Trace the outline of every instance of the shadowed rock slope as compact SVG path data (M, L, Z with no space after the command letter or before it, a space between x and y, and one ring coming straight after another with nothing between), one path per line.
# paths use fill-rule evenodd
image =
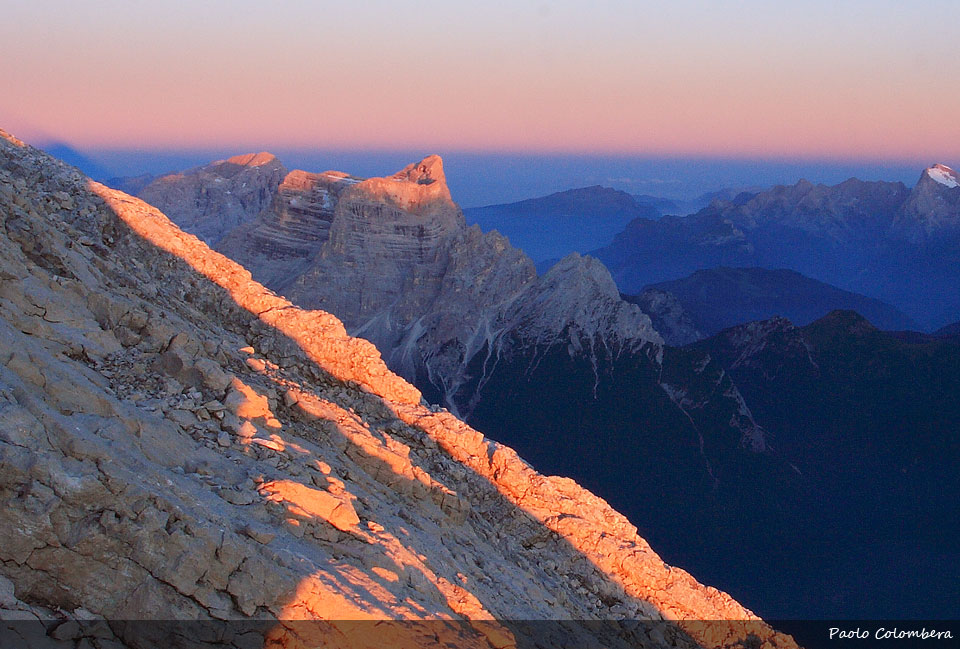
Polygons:
M753 632L772 646L792 646L730 598L663 563L625 518L570 480L540 476L508 448L492 442L445 411L423 406L417 389L387 370L373 344L347 336L339 320L324 312L302 310L253 281L247 271L180 230L153 206L83 178L78 172L0 132L0 402L0 487L5 505L0 515L0 605L4 615L44 620L54 646L114 646L129 642L132 631L112 619L262 619L277 646L304 646L310 642L290 619L572 619L647 618L676 620L643 637L608 636L608 646L730 646ZM450 628L460 646L507 647L521 642L506 625ZM753 619L750 625L705 626L685 620ZM219 643L249 647L250 637L220 638ZM436 627L420 640L438 641Z
M958 338L882 332L854 311L837 311L801 328L780 317L730 328L692 347L709 354L734 378L758 422L778 433L775 441L781 453L801 472L813 495L791 522L804 533L796 540L783 533L777 548L752 566L763 602L772 603L788 592L789 605L828 602L830 609L847 618L878 617L918 618L935 612L945 620L960 613L960 541L960 479L956 471L960 458L960 342ZM772 576L787 556L792 568ZM801 544L805 551L792 551L791 544Z

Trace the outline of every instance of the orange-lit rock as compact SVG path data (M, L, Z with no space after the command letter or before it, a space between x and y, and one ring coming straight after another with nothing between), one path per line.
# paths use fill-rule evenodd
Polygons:
M308 487L299 483L288 480L281 480L264 483L260 486L261 493L269 500L282 503L295 516L307 519L321 519L344 531L350 531L359 523L359 519L348 499L335 496L331 493Z

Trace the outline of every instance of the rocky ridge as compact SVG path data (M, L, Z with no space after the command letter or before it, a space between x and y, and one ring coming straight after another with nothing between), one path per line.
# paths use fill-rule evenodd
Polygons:
M391 176L361 180L336 171L317 174L295 171L288 174L272 204L255 221L234 230L217 246L220 251L249 268L255 277L299 305L329 311L342 320L350 333L375 342L390 367L429 392L429 397L466 417L481 395L486 372L522 337L529 342L567 345L566 327L591 339L610 339L633 349L663 343L639 308L622 302L605 268L591 259L574 254L539 279L532 261L496 232L482 233L477 226L467 227L462 213L450 195L440 156L431 155ZM294 205L323 205L309 217L292 215ZM573 341L570 353L595 354L594 345ZM479 375L467 368L480 363Z
M855 310L880 329L893 331L916 330L919 326L903 313L888 304L817 281L791 270L752 267L742 268L717 267L697 271L688 277L649 286L636 298L642 309L663 309L668 302L659 302L656 296L669 295L680 312L661 315L654 310L650 316L667 331L674 332L685 317L701 334L697 340L711 336L724 329L748 322L782 316L799 325L806 325L837 309Z
M386 368L372 344L348 336L338 320L325 312L301 310L252 280L247 271L178 229L157 208L97 184L3 132L0 142L0 207L4 214L0 254L0 484L7 505L0 517L0 606L4 618L44 619L45 640L59 647L115 647L131 640L118 619L233 619L253 616L267 621L276 647L308 642L290 619L339 618L563 619L656 618L675 620L658 636L643 639L656 646L728 646L752 632L770 646L791 646L724 593L702 586L685 572L665 566L627 520L570 480L540 476L508 448L490 441L446 412L422 405L418 391ZM502 626L474 627L459 643L503 648L517 642ZM753 619L744 625L701 625L693 619ZM249 637L221 638L232 646L249 647Z
M229 231L250 221L271 204L279 184L286 174L286 170L276 157L266 152L236 156L182 172L155 178L137 192L140 197L164 211L179 225L209 243L215 244Z

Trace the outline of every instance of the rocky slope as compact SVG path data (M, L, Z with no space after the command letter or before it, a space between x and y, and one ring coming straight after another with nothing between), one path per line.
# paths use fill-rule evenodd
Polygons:
M177 224L211 244L218 242L228 231L253 219L272 202L278 186L287 173L283 166L271 153L262 153L241 155L200 167L154 179L137 192L140 197L162 210Z
M755 194L744 194L728 201L719 200L695 214L684 217L666 217L659 220L635 219L607 246L593 253L609 267L622 292L630 294L638 293L647 285L681 278L701 269L751 266L790 269L826 283L884 301L896 307L930 330L955 320L960 312L960 297L955 289L960 281L960 187L953 185L954 172L940 164L923 171L916 186L910 190L901 183L867 182L852 179L831 187L802 181Z
M317 642L308 635L330 627L298 626L290 620L438 618L487 620L645 618L672 620L658 627L612 627L604 641L610 646L732 646L751 633L770 646L792 646L728 597L663 564L627 520L570 480L540 476L509 449L493 442L442 410L422 406L418 390L388 370L371 344L348 336L337 319L323 312L302 310L253 281L247 271L183 232L152 206L96 183L4 133L0 143L0 340L0 485L6 505L0 516L0 605L4 618L44 619L42 627L8 624L7 634L39 629L46 647L137 646L145 629L118 622L125 619L260 619L255 635L219 634L216 643L240 647L257 646L264 632L273 646L300 646ZM459 645L505 647L522 642L523 627L484 625L398 628L413 642L455 640ZM741 625L703 625L693 620L751 619ZM380 632L355 639L353 646L377 646ZM575 628L563 638L573 647L579 643Z

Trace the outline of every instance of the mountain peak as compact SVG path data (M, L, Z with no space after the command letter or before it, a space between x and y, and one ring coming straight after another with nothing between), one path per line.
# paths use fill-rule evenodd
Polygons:
M270 202L287 172L282 163L270 152L258 152L238 155L184 171L146 179L137 192L139 197L160 209L179 226L211 244L216 244L232 229L253 220Z
M349 195L351 200L370 201L385 201L404 211L422 216L428 213L448 213L442 220L447 221L457 227L462 227L463 217L453 200L446 182L442 158L434 153L390 176L369 178L350 188Z
M237 155L227 159L226 162L247 167L256 167L265 165L277 160L276 156L268 152L260 152L258 153L252 153Z
M430 185L437 182L445 185L445 177L442 158L438 155L432 154L413 164L409 165L393 176L393 180L413 182L423 185Z
M816 327L828 329L835 331L858 335L878 331L866 318L856 311L849 309L836 309L811 324L810 327Z
M925 174L934 181L949 188L955 188L960 186L960 176L956 171L945 165L938 163L926 169Z

